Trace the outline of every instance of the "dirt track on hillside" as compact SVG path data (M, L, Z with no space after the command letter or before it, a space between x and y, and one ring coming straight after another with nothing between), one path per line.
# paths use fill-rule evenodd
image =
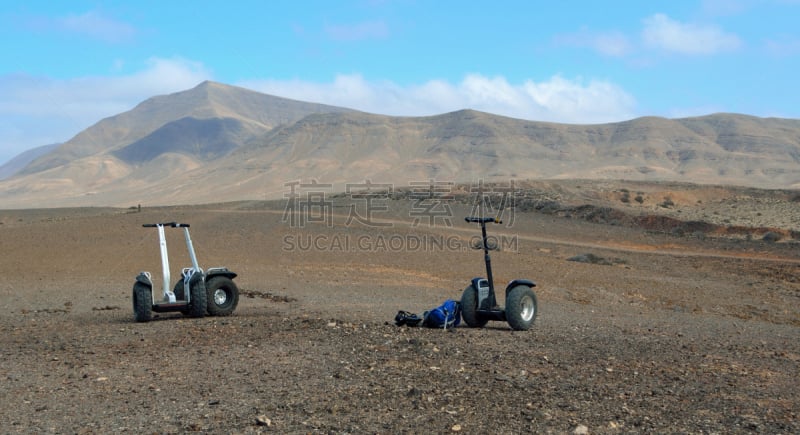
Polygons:
M398 327L391 323L398 309L419 313L461 293L471 277L484 275L481 253L466 248L477 230L460 220L469 207L454 205L452 226L410 226L407 202L394 200L383 216L390 226L372 227L342 220L348 208L335 209L331 225L313 224L291 229L279 204L251 203L135 210L85 209L0 212L2 288L0 364L0 420L6 433L260 433L460 433L579 432L586 427L590 433L800 433L797 371L800 366L800 260L796 242L681 237L620 225L605 225L536 212L516 213L513 225L490 228L506 245L492 257L497 283L518 277L536 280L540 312L532 330L512 332L506 323L490 322L486 328L441 330ZM243 295L234 316L192 319L176 314L160 314L150 323L133 323L130 295L134 276L141 270L159 271L157 235L142 222L189 221L201 266L230 266ZM567 260L585 252L608 260L611 265L587 264ZM168 234L171 252L180 254L182 239L178 232ZM173 271L189 262L182 253L172 259ZM411 250L410 242L429 241Z

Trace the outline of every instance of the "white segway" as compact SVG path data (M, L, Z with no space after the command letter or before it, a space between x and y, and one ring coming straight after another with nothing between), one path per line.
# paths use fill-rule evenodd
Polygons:
M515 279L508 283L505 290L505 309L497 305L489 250L490 250L486 227L486 223L503 223L499 219L483 217L465 217L466 222L480 224L482 233L482 246L487 277L479 277L473 278L470 285L463 292L461 302L462 316L469 327L484 327L488 321L506 321L515 330L528 330L534 323L538 310L538 302L533 289L536 285L533 281L526 279Z
M144 270L136 276L132 294L134 319L138 322L146 322L152 319L152 312L181 312L191 317L202 317L207 313L214 316L224 316L232 314L238 304L239 291L233 279L238 275L225 267L209 268L205 273L198 263L189 233L189 224L171 222L167 223L144 224L143 227L157 227L159 237L162 266L163 284L161 298L155 299L151 273ZM170 270L165 231L166 227L183 228L188 252L192 263L192 267L182 268L182 278L177 281L174 287L170 288Z

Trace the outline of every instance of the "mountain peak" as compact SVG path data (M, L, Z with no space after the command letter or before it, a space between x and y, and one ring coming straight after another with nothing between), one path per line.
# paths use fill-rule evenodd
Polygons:
M395 117L363 113L344 108L287 99L207 80L185 91L150 98L128 112L102 120L63 145L30 163L22 172L0 182L0 199L5 204L49 203L54 199L66 198L60 205L86 203L80 192L95 192L91 200L113 203L141 201L142 192L147 192L148 200L168 202L190 193L192 200L246 199L292 180L322 180L326 183L348 183L368 179L397 184L433 179L458 182L479 179L581 178L594 179L680 180L701 183L797 188L800 184L800 121L717 113L703 117L675 119L644 117L617 123L594 125L556 124L515 119L468 109L427 117Z
M246 89L235 86L209 80L205 80L200 83L193 88L186 90L180 92L184 92L209 91L213 91L217 92L221 91L242 90L248 92L255 92Z
M216 86L220 86L223 84L209 80L205 80L198 84L194 89L206 87Z
M102 120L80 133L53 152L44 155L30 163L22 172L28 174L42 171L63 165L80 158L119 150L144 138L166 125L185 118L200 120L231 119L249 131L268 131L277 126L295 122L310 114L317 113L348 112L352 109L293 100L265 94L239 87L206 80L190 89L170 94L155 96L143 101L131 110ZM214 125L232 125L227 122Z

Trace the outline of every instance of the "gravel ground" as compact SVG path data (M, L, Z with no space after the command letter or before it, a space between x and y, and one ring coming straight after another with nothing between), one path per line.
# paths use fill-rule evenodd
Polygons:
M409 223L408 202L396 200L382 216L391 226L346 224L347 207L334 208L332 223L289 228L281 205L257 203L123 210L95 208L0 212L0 267L6 274L0 305L0 418L3 433L459 433L800 433L797 372L800 364L800 256L795 242L681 237L624 226L604 225L535 212L517 213L514 225L489 228L508 243L492 257L497 283L518 277L536 280L540 312L531 331L513 331L503 322L490 322L486 328L422 329L395 326L392 321L397 310L420 312L459 295L472 277L484 275L481 253L465 248L478 229L459 221L470 209L453 205L453 226L414 226ZM134 276L141 270L159 271L157 238L140 224L168 220L189 221L201 266L225 265L239 273L240 304L233 316L192 319L173 313L159 314L149 323L133 323L130 295ZM448 248L410 249L409 242L422 236L462 243ZM608 260L603 264L580 263L567 259L587 253ZM169 237L171 252L178 254L182 237L177 232ZM378 245L392 238L405 241L398 249ZM305 237L318 245L306 249L300 245ZM173 270L187 261L174 258Z

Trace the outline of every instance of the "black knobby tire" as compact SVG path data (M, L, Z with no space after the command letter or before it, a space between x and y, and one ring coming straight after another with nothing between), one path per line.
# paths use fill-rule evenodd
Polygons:
M531 327L535 320L538 313L538 302L535 294L530 287L523 285L517 285L507 292L506 301L505 313L508 324L515 330L525 331Z
M209 314L213 316L227 316L232 314L238 304L239 298L239 292L238 288L231 278L223 276L214 276L206 282L207 294L207 309Z
M190 285L190 303L188 309L183 313L189 316L198 318L205 316L207 301L207 295L205 287L201 279Z
M185 300L186 297L184 289L185 288L183 279L180 279L175 285L173 289L173 293L175 294L176 300L180 301ZM190 314L191 307L188 306L180 311L180 312L186 316L189 316Z
M461 300L461 314L463 319L468 326L477 328L485 326L488 321L487 319L479 318L477 311L478 307L478 292L473 285L469 285L463 292Z
M139 282L136 282L133 287L132 296L134 320L137 322L149 322L152 318L152 292L149 287Z
M185 300L184 287L184 283L183 279L180 279L175 285L173 289L173 293L175 294L176 300L180 301L181 300Z

